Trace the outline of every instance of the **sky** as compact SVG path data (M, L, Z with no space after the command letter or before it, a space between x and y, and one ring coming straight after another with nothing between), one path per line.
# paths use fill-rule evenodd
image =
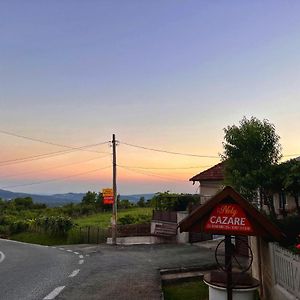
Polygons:
M112 186L112 162L110 142L114 133L118 141L117 152L117 164L118 192L122 194L147 193L166 191L196 193L198 187L187 180L194 175L219 162L219 155L223 150L224 128L239 123L243 116L269 120L275 127L286 159L300 155L299 131L300 109L300 1L216 1L136 0L84 1L66 0L26 1L2 0L0 7L0 188L15 191L50 194L55 193L96 191ZM138 148L129 145L197 155L193 156L177 155Z

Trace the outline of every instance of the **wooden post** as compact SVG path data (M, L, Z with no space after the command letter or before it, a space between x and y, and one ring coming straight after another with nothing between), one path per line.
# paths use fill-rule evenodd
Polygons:
M114 200L113 205L112 224L112 244L115 245L116 245L117 235L117 192L116 175L117 177L116 170L116 165L117 167L116 158L116 145L115 134L113 134L112 138L113 158L113 192Z

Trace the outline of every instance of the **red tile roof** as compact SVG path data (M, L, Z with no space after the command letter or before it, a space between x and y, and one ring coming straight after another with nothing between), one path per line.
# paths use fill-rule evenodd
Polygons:
M189 181L208 181L223 180L224 178L224 163L222 162L200 173L189 179Z

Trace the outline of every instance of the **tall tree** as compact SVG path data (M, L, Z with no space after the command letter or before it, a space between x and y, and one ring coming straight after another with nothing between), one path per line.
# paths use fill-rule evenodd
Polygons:
M224 129L225 134L223 143L224 151L222 158L225 163L225 182L231 185L246 197L252 201L258 196L257 191L262 189L266 171L272 164L277 164L281 156L281 146L279 142L280 137L276 134L274 125L267 120L262 121L254 117L248 119L245 117L240 121L239 126L233 125Z
M97 200L97 194L96 192L88 191L83 197L81 202L83 203L81 204L95 204Z
M284 183L286 191L292 196L293 196L298 215L300 216L300 206L299 202L300 194L300 162L294 159L285 163L288 167L288 171Z

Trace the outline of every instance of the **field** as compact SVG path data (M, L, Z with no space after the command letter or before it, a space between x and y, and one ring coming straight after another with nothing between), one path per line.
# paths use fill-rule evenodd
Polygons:
M95 214L89 216L73 219L76 224L81 227L90 226L95 226L103 228L106 228L110 226L111 219L112 215L112 212L103 212ZM118 218L122 217L126 215L131 215L135 217L139 215L146 215L151 217L152 215L152 208L146 207L144 208L136 207L134 208L124 209L118 211Z

